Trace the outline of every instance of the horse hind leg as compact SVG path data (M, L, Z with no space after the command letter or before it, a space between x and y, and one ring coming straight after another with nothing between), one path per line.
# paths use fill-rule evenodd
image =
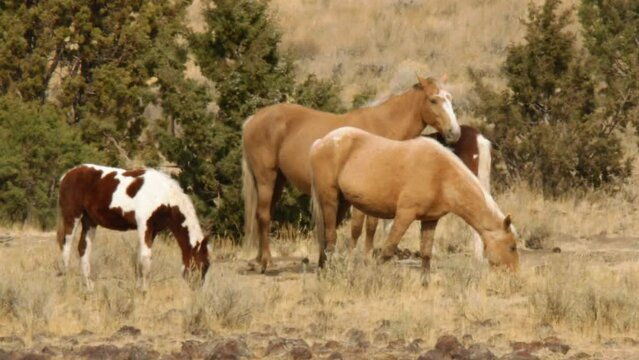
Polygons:
M145 294L148 290L150 269L151 267L152 252L151 248L154 236L152 230L144 226L138 226L139 246L137 270L138 285Z
M91 273L90 258L92 247L92 241L94 240L96 231L96 226L89 221L85 216L82 221L82 230L79 243L78 244L78 250L80 258L82 272L87 289L87 290L92 291L94 287L94 284L90 277Z
M273 199L275 194L282 191L276 191L277 175L277 171L269 171L257 180L258 200L256 215L258 228L259 242L258 253L256 259L261 268L261 272L264 273L266 269L272 262L272 258L270 248L270 242L269 238ZM281 185L283 187L283 179Z
M366 237L365 250L365 254L371 254L374 246L374 240L377 227L378 223L378 218L371 216L367 216L366 221Z
M74 237L79 226L81 218L79 217L74 219L72 218L67 218L61 219L58 229L57 234L57 240L60 247L62 251L61 260L62 258L62 265L61 274L67 273L68 271L71 252Z

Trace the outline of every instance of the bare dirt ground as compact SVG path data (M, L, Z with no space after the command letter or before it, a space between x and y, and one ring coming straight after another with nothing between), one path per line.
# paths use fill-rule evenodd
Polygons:
M357 255L338 254L321 276L315 271L316 251L313 241L298 234L281 235L274 246L280 260L264 276L248 269L247 263L254 251L220 244L213 251L214 262L204 286L192 292L180 275L179 251L172 238L160 239L155 243L151 291L145 295L136 289L134 275L136 235L99 229L92 259L96 289L89 294L82 285L76 258L69 275L59 277L58 250L53 233L27 232L7 229L0 232L0 359L98 358L103 359L232 359L240 358L325 359L639 359L638 271L639 237L599 232L594 236L550 230L540 250L521 250L522 270L516 277L497 273L472 259L469 241L455 220L449 220L438 230L436 256L430 285L426 289L420 285L418 262L408 257L379 267ZM417 250L416 231L411 231L401 248ZM341 243L345 243L347 227L340 232ZM452 247L451 237L464 238ZM312 261L308 266L301 261L306 256Z

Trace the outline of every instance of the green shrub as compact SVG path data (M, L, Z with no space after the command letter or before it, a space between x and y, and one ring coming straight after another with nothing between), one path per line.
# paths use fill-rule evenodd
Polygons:
M606 131L606 120L598 109L598 96L596 90L596 80L589 68L586 55L577 49L574 35L565 29L569 23L571 11L559 12L560 0L548 0L541 7L530 4L525 43L510 46L502 71L507 80L508 90L498 93L483 84L478 75L471 71L475 84L476 99L474 108L477 115L484 118L487 125L484 130L495 144L494 178L498 185L507 185L514 179L522 178L551 195L558 195L575 188L598 188L625 178L630 174L630 162L625 160L620 140L615 132Z

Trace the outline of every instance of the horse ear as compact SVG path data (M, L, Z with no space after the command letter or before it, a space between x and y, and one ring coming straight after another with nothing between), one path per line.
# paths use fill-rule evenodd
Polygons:
M417 83L414 87L417 89L423 89L426 80L423 78L416 72L415 74L418 82Z
M504 229L506 230L510 230L510 227L512 223L511 216L509 213L505 218L504 221Z

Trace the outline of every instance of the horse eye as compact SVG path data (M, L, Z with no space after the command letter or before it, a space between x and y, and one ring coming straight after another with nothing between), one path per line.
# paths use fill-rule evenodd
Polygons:
M434 105L438 104L437 103L437 100L435 99L429 99L430 103Z
M514 252L518 249L517 248L516 244L513 244L510 248L512 252Z

